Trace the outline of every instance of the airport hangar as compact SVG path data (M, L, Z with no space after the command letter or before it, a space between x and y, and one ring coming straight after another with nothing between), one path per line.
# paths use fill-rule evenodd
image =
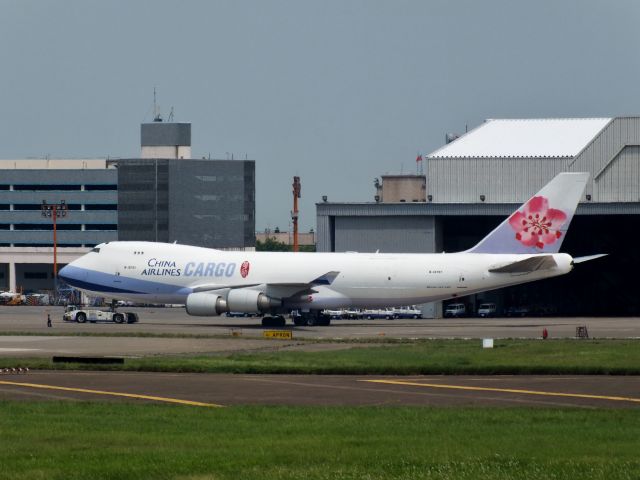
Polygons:
M117 240L139 240L183 243L215 248L250 249L255 248L255 160L191 159L191 124L156 121L141 125L141 158L99 159L34 159L0 160L0 290L49 291L54 289L53 268L53 218L42 216L42 203L67 205L66 215L57 219L57 257L58 268L74 260L99 243Z
M336 251L417 253L462 251L473 246L558 173L563 171L590 172L589 182L561 250L575 257L608 252L608 257L578 265L570 275L458 299L475 310L480 302L496 302L499 312L515 306L532 314L579 315L640 315L640 299L636 291L640 254L638 243L640 228L640 116L610 118L548 119L491 119L424 157L424 175L383 176L374 201L353 203L325 202L317 204L317 251ZM423 305L424 316L437 317L442 315L442 303Z

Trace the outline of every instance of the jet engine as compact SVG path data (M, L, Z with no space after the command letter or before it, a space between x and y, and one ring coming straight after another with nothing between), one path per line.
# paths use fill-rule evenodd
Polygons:
M228 311L253 313L256 312L264 312L276 307L281 306L281 302L268 296L260 291L241 288L243 289L233 289L229 291L226 300Z
M217 316L227 311L252 313L257 312L264 312L268 311L272 308L281 307L281 301L274 299L259 291L255 290L240 288L242 289L233 289L228 292L226 297L215 292L202 292L192 293L187 296L186 303L186 310L189 315L196 316Z
M214 293L206 292L190 293L186 300L186 310L189 315L198 316L217 316L228 310L226 301L222 296Z

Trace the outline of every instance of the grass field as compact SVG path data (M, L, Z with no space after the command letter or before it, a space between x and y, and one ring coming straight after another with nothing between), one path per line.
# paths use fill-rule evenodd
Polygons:
M0 402L0 479L219 479L423 479L636 479L640 473L640 410L453 409L364 407L357 408L253 407L210 409L158 405L135 405L123 403L32 403Z
M126 360L124 366L99 366L75 364L54 364L48 359L22 359L0 358L0 367L23 365L33 368L52 369L97 369L151 371L234 373L394 374L401 375L434 374L640 374L640 340L498 340L494 349L482 349L479 340L421 340L409 343L315 352L289 351L244 354L240 353L222 355L146 357Z

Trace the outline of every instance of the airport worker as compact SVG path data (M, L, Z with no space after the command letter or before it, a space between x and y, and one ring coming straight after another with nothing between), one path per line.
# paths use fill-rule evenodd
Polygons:
M50 328L52 327L52 323L51 321L50 314L47 314L47 327Z

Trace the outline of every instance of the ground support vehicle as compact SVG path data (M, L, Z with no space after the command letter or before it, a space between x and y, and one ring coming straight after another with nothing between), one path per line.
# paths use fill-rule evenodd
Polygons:
M88 321L92 323L100 321L112 321L116 323L134 323L138 322L138 314L131 312L119 312L111 310L102 310L85 308L78 306L68 306L65 311L63 318L64 321L74 321L78 323L84 323Z
M482 303L478 308L477 313L479 317L486 317L495 316L497 311L496 304L494 303Z
M397 318L393 309L368 309L363 311L363 317L367 319L392 319Z
M340 319L344 318L344 311L342 310L324 310L321 312L323 315L327 315L332 319Z
M459 303L453 303L446 306L444 313L444 317L464 317L466 314L466 308L465 304Z
M323 312L293 310L291 313L291 317L295 326L329 326L331 322L331 317ZM282 325L277 326L284 326L284 322Z
M406 307L394 308L393 310L396 318L403 319L417 319L422 318L422 311L415 306L408 306Z

